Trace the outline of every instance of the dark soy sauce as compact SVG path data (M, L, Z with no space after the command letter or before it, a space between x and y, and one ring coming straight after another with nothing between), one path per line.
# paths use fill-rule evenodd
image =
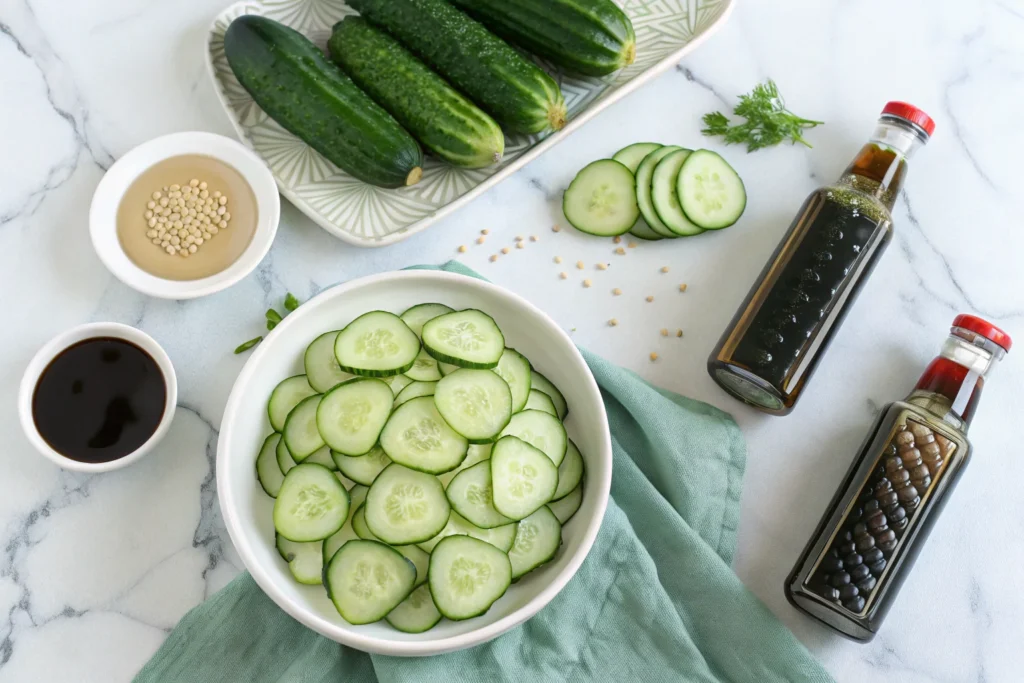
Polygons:
M77 342L57 355L44 370L36 386L32 403L33 419L43 439L55 450L66 457L82 462L99 463L117 460L135 451L154 434L164 414L167 388L164 377L156 361L145 351L131 342L119 338L98 337Z

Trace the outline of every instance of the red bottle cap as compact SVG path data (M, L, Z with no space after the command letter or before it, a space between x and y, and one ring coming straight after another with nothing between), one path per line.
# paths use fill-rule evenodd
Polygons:
M1004 350L1009 351L1012 345L1012 341L1009 335L996 326L981 318L976 316L965 314L959 314L953 321L952 326L961 328L975 333L989 340L1003 348Z
M882 110L882 115L890 115L902 118L920 127L930 138L933 133L935 128L935 123L929 115L922 110L908 103L899 101L889 101Z

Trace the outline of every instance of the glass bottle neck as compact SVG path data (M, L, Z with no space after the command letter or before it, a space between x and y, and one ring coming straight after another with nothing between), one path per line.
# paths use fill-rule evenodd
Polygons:
M898 118L886 116L880 119L872 136L841 176L839 184L848 186L875 199L891 211L900 192L907 170L907 160L926 140L925 135L910 123Z

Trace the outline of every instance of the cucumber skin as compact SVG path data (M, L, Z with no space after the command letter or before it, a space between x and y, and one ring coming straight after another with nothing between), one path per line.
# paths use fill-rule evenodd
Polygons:
M450 86L391 37L358 17L350 16L335 24L328 45L331 58L360 87L416 137L425 148L452 165L469 168L485 167L500 161L504 150L504 135L496 122Z
M527 60L506 43L444 0L349 0L348 4L367 20L386 31L494 118L506 132L533 134L549 129L558 130L564 126L566 115L564 99L556 82L545 72Z
M417 182L422 174L423 155L418 143L399 124L324 56L314 44L295 30L262 16L244 15L232 21L224 37L225 55L234 74L260 107L276 122L311 146L344 171L362 181L382 187L394 188Z
M573 72L590 76L607 75L632 63L635 59L636 45L634 30L630 20L612 0L451 0L452 4L465 11L506 40Z

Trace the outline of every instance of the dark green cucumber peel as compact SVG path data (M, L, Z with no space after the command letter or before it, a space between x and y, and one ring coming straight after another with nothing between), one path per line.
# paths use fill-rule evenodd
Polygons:
M633 63L636 52L635 34L630 20L612 0L449 0L455 5L468 13L497 34L510 42L559 66L580 74L592 76L604 76Z
M504 150L504 135L496 122L450 86L393 38L360 18L350 15L334 26L328 45L330 56L367 94L390 113L430 151L453 165L471 168L485 167L500 161Z
M444 0L348 0L348 4L367 20L385 30L494 118L506 132L532 134L564 127L567 114L563 96L556 82L545 72L527 60L509 45Z
M224 36L225 54L234 74L260 107L275 121L318 151L344 171L365 182L382 187L400 187L418 182L422 175L423 153L411 135L322 54L317 47L300 33L271 19L255 15L245 15L233 20Z

